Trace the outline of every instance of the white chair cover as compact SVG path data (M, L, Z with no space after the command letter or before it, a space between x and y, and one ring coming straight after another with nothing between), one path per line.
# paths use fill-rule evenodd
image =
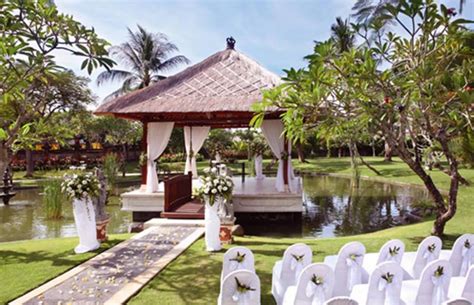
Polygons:
M203 146L204 142L208 135L210 130L210 126L202 126L198 127L192 126L185 126L184 129L185 146L186 154L186 161L184 174L186 174L191 170L193 178L198 178L196 160L196 155ZM191 141L192 143L192 152L193 152L192 156L190 155L191 151Z
M295 286L289 286L285 293L283 300L283 305L292 305L296 304L301 305L321 305L332 296L332 292L334 285L334 273L330 266L321 263L309 264L302 271Z
M324 305L359 305L358 302L348 297L345 297L342 296L338 297L334 297L324 303Z
M75 253L83 253L91 251L98 249L100 245L97 239L96 224L94 207L93 207L91 199L89 197L80 200L78 199L73 199L73 213L76 227L79 238L79 244L74 248Z
M251 250L245 247L237 246L238 247L233 247L226 251L223 257L223 264L221 276L221 282L223 282L223 279L230 273L237 270L246 270L250 271L255 272L254 261L254 256Z
M380 249L379 253L366 253L364 257L363 268L370 274L375 270L376 266L384 262L391 261L395 262L400 265L405 250L405 246L403 242L397 239L393 239L386 242Z
M368 282L368 273L364 270L362 266L366 250L363 244L359 242L349 242L340 249L334 268L336 285L335 285L333 293L334 296L349 296L353 286L359 284L363 284Z
M449 299L460 298L464 298L474 303L474 265L468 270L468 274L464 277L452 277L449 288L448 297Z
M420 277L421 273L427 264L437 259L438 259L442 246L442 242L440 238L435 236L429 236L424 239L418 246L417 252L405 252L401 262L401 265L404 269L413 279L417 279Z
M280 120L264 120L261 126L261 130L267 141L275 157L278 159L279 163L276 180L275 186L278 192L285 192L284 177L284 171L282 159L282 155L284 151L284 144L285 140L283 134L284 129L283 124ZM290 192L295 191L295 177L291 161L291 142L288 142L288 187Z
M265 179L263 178L265 177L263 174L263 157L261 154L255 156L255 169L256 179L259 180Z
M155 161L164 151L168 143L173 129L174 123L172 122L154 122L148 123L147 142L147 172L146 189L146 193L152 193L158 191L158 178L156 170Z
M238 270L228 274L224 279L221 285L221 291L218 298L218 305L260 305L261 303L260 281L258 277L254 272L246 270ZM246 286L252 290L239 291L239 284Z
M403 270L398 263L391 261L387 261L378 265L371 274L369 280L369 284L356 285L354 286L350 296L360 304L363 305L401 305L400 296L403 278Z
M424 269L419 280L409 280L402 283L401 299L408 305L414 304L417 305L440 305L448 299L448 289L452 273L451 266L447 260L439 260L439 259L429 263ZM443 268L443 275L436 277L435 273L439 267Z
M312 251L310 247L303 243L299 243L290 246L285 251L282 260L276 262L273 268L272 277L272 294L277 304L278 305L282 304L283 298L287 288L292 285L295 285L301 271L312 262Z
M463 234L456 240L451 250L442 250L440 254L440 258L446 259L450 262L453 269L453 276L466 276L468 270L471 265L474 264L474 234Z
M462 298L456 298L458 299L453 299L442 303L442 305L472 305L472 303L466 299Z

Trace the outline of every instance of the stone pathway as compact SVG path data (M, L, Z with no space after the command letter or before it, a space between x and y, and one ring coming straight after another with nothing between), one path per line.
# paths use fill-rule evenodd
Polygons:
M139 290L154 276L202 235L204 231L203 227L184 225L163 225L152 227L136 235L131 239L120 244L110 249L81 265L71 270L12 302L12 304L120 304L126 301Z

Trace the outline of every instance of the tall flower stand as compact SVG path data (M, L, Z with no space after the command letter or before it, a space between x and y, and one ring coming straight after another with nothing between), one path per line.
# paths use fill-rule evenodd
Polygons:
M73 199L73 213L76 227L79 238L79 244L74 248L75 253L83 253L91 251L98 249L100 245L97 239L96 225L94 208L91 200L88 196L87 198L77 199Z
M216 198L214 203L211 205L208 196L205 199L205 236L206 250L212 252L221 250L221 244L219 234L220 236L220 220L218 215L218 211L220 198Z

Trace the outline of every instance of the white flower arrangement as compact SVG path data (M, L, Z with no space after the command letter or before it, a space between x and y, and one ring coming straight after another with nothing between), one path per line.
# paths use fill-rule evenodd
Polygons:
M99 182L96 176L89 172L81 172L79 173L75 173L71 175L66 174L62 183L62 190L69 198L74 199L83 199L95 197L98 195L99 186Z
M203 198L208 197L209 199L209 204L212 205L215 203L215 199L220 196L227 200L231 199L233 187L233 182L231 177L224 174L219 174L219 171L215 168L208 168L204 170L204 175L200 177L202 185L197 189L197 196L203 199Z

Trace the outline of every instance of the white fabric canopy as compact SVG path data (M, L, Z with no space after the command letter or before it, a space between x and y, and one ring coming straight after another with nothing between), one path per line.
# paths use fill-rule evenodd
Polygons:
M146 192L149 193L158 192L158 178L156 170L155 161L164 151L168 143L174 126L174 122L154 122L152 123L148 123L147 144L147 173Z
M283 134L283 123L279 120L264 120L262 124L261 129L273 153L279 162L275 186L278 192L282 192L286 191L284 181L284 163L282 159L282 155L284 151L284 144L285 140ZM291 192L295 190L294 181L295 183L295 177L292 166L291 161L291 144L292 143L288 142L288 190Z
M193 178L197 178L198 176L197 172L196 159L195 155L197 154L203 145L205 140L209 134L210 128L209 126L193 127L185 126L184 129L185 146L186 152L186 162L184 174L186 174L191 170ZM192 149L192 155L190 154Z

